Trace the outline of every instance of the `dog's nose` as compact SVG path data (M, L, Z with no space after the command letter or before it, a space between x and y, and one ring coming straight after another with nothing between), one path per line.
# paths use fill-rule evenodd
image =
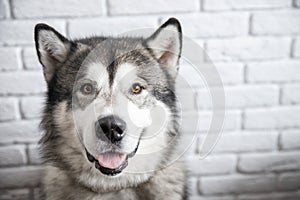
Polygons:
M99 139L103 139L103 136L110 140L113 143L115 143L119 141L124 137L125 133L126 125L125 121L124 121L118 117L113 115L109 116L107 116L99 119L97 123L96 121L96 134Z

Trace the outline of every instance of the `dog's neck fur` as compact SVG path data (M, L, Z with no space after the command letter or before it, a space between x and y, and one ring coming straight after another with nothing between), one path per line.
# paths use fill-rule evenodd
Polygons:
M48 179L48 183L45 189L48 195L46 199L71 199L75 200L88 199L99 199L103 200L120 199L127 199L126 196L130 197L133 200L143 199L144 200L160 199L160 197L169 197L169 199L179 200L186 199L186 185L185 181L186 177L185 173L182 171L182 167L183 163L180 161L176 161L175 163L164 169L157 171L146 181L134 187L121 188L115 188L115 191L107 192L95 192L94 189L85 186L73 180L73 179L66 175L66 173L60 169L52 166L48 166L46 177Z

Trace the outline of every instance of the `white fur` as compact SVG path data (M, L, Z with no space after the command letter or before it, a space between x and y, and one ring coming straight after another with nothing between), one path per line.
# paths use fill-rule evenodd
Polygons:
M105 142L101 141L96 137L95 130L95 123L99 116L112 115L117 115L127 123L127 132L121 143L122 151L129 153L133 152L137 146L140 139L139 147L134 157L129 159L129 164L123 173L142 173L152 171L154 171L163 156L161 152L168 144L166 130L167 130L170 118L170 109L161 102L153 98L153 107L140 107L127 97L129 90L130 92L131 85L137 81L141 81L136 74L136 66L127 63L120 65L116 73L114 82L110 90L108 83L108 74L103 65L94 63L89 66L87 77L92 80L95 80L100 88L100 93L94 101L83 110L74 110L74 117L78 130L82 130L83 134L83 143L90 153L96 156L101 148L105 145ZM130 98L137 98L141 101L149 94L146 89L138 96L134 96ZM107 95L110 94L111 99L108 101L102 97ZM145 127L147 131L141 135L143 130ZM149 159L152 161L149 163Z

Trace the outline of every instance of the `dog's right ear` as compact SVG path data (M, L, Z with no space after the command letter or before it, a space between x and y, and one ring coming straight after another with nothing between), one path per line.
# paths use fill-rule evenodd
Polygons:
M169 74L171 78L175 79L177 75L178 71L178 65L181 54L182 44L182 33L181 26L178 20L174 18L170 18L154 32L151 36L146 39L144 44L151 53L164 68Z
M66 61L68 55L71 48L72 43L53 28L45 24L37 24L34 31L35 43L36 48L38 57L41 64L42 64L45 78L47 82L50 82L54 74L56 69L63 63Z

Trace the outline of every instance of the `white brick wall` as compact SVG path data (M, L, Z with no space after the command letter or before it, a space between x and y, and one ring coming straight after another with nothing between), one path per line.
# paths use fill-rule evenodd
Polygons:
M231 10L236 10L259 9L263 9L282 8L291 6L292 1L280 0L204 0L204 10L212 11Z
M57 0L45 0L41 1L37 0L31 0L27 1L19 0L12 0L12 13L14 17L19 18L29 18L52 17L72 17L91 16L95 16L102 15L103 11L102 5L102 0L91 0L87 1L83 0L63 0L65 1Z
M141 4L139 0L110 0L108 2L109 14L114 15L123 15L144 14L162 13L173 12L188 12L195 11L199 10L199 4L200 2L196 0L184 1L186 0L177 0L175 4L173 0L167 0L163 1L159 0L155 0L144 2Z
M27 45L32 44L34 43L33 38L33 30L36 23L43 22L47 23L50 25L54 26L58 30L64 33L65 22L64 21L54 20L27 20L24 19L20 20L4 20L0 21L1 32L0 37L0 42L3 46L8 45Z
M10 71L16 70L20 68L21 68L20 58L20 49L16 48L12 48L8 47L9 48L0 48L0 56L1 60L0 67L1 71Z
M299 130L284 130L286 131L282 131L280 141L281 148L284 150L287 150L300 149L299 136Z
M298 106L279 106L281 107L267 108L263 108L247 109L245 112L244 124L247 129L264 129L285 128L291 128L295 127L299 128L300 126L300 107Z
M18 108L18 104L16 99L14 98L9 97L7 98L1 98L0 101L0 122L13 120L17 119L18 113L19 113Z
M291 82L298 81L300 80L300 76L297 75L300 74L300 62L295 60L291 61L287 60L285 61L269 61L257 63L257 62L253 63L249 63L247 67L247 75L246 79L250 82Z
M199 187L200 192L207 195L216 194L228 194L232 193L236 194L256 192L270 192L276 190L276 175L272 174L268 174L264 175L233 175L211 176L201 177L200 180L200 189Z
M43 107L43 103L45 99L45 98L37 96L38 97L25 97L21 99L21 101L20 106L21 106L20 110L21 114L24 119L30 119L37 118L41 117L42 112L44 105Z
M267 60L287 58L290 56L291 43L291 39L287 37L251 37L247 36L245 37L237 37L226 39L208 40L206 44L207 52L210 58L214 61L229 61L238 60L242 61L255 60Z
M141 1L135 0L44 0L0 0L0 200L27 199L38 200L39 189L42 167L36 143L40 136L38 126L44 93L46 88L33 44L33 29L35 24L41 22L48 23L64 34L72 38L102 34L116 35L135 28L156 27L164 20L171 16L177 17L182 23L184 34L190 37L206 50L207 55L198 55L202 61L212 60L223 82L226 100L226 114L222 134L212 153L204 159L199 159L199 153L212 117L212 110L211 98L204 83L195 80L190 72L182 66L182 70L196 88L187 98L185 89L180 90L186 102L183 107L190 115L190 121L196 116L195 110L199 109L200 128L198 137L187 152L187 164L191 173L190 184L192 200L269 200L300 199L300 0L294 0L164 0ZM189 123L184 123L183 128L188 136L192 136L193 131ZM204 66L203 70L210 70Z
M296 41L295 42L293 52L293 56L299 58L300 56L300 37L297 37Z
M249 13L240 13L236 12L228 13L211 13L201 12L199 13L194 13L187 15L177 14L179 15L171 15L177 17L181 23L184 28L184 32L186 36L197 38L226 37L230 37L237 36L246 35L248 31L248 27ZM166 20L170 15L167 16L162 19Z
M282 92L282 103L285 104L295 104L299 103L300 95L300 93L293 91L300 91L300 85L298 84L288 84L284 86L283 85Z
M300 21L298 20L300 17L300 12L296 10L292 11L282 11L274 12L276 11L258 12L253 14L252 19L251 29L251 33L255 35L274 35L299 34L300 32Z
M157 18L152 16L147 16L141 17L137 21L134 17L130 18L118 17L110 18L106 17L96 18L72 19L69 20L69 24L68 29L70 37L73 38L96 35L117 35L128 31L128 27L132 27L132 29L143 28L155 27L157 25Z
M298 152L287 152L279 153L275 152L277 153L263 153L247 154L240 156L239 162L238 165L238 169L240 172L251 173L258 172L256 173L263 172L277 172L295 170L299 169L300 165L300 153Z

